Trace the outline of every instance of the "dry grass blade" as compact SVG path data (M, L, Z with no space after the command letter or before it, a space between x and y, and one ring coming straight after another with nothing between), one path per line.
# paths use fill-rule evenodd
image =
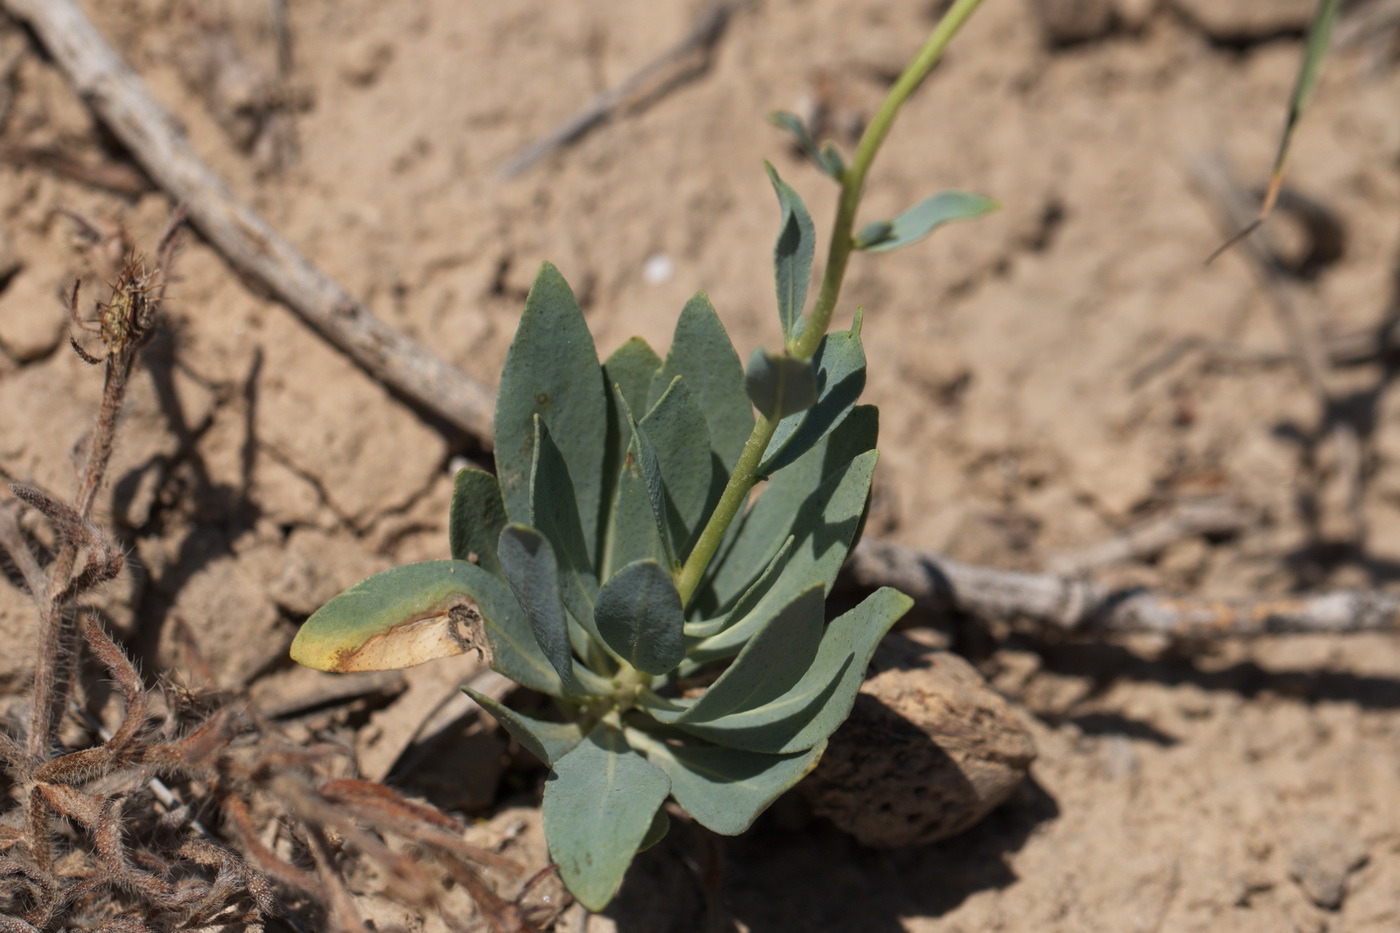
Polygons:
M1208 263L1259 228L1271 213L1281 190L1286 164L1294 132L1314 92L1330 43L1333 30L1341 4L1339 0L1320 0L1310 26L1302 60L1290 99L1284 127L1272 169L1269 182L1258 216L1213 252L1207 259Z

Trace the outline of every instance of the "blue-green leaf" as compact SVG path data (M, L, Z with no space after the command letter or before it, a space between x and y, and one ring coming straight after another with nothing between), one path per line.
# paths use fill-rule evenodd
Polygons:
M499 701L468 686L463 686L462 690L487 711L524 747L546 764L552 766L584 739L584 733L578 722L560 723L542 720L519 713L507 707Z
M704 517L714 479L715 467L706 420L681 376L676 376L656 404L641 421L640 426L655 447L666 496L666 522L674 552L679 559L684 559Z
M803 313L815 248L815 229L808 211L798 194L780 179L772 164L764 163L778 198L781 211L780 229L774 252L778 306L783 333L786 340L792 340L801 333Z
M759 707L779 697L800 680L816 654L825 623L823 585L819 582L797 594L792 601L778 609L749 639L734 661L680 718L681 722L705 722L732 713Z
M337 672L398 669L471 650L470 633L461 630L480 624L491 650L493 668L518 683L544 693L560 694L561 680L539 648L519 604L506 584L478 566L462 561L431 561L404 565L367 578L332 598L303 624L291 646L291 656L297 662L317 669Z
M638 848L637 852L640 853L649 849L664 839L670 827L670 820L665 808L661 806L654 815L652 823Z
M714 832L725 835L736 835L747 830L758 816L779 796L807 775L816 765L827 744L823 740L807 750L784 755L765 754L711 745L668 743L657 740L634 728L627 731L629 741L645 753L650 760L664 770L671 780L671 795L694 819Z
M913 603L909 597L890 588L882 588L828 625L815 659L798 683L778 699L755 709L741 711L704 723L684 723L680 729L726 747L773 754L789 753L809 749L826 738L849 714L866 669L880 639Z
M496 547L500 531L507 521L497 481L493 475L477 469L466 468L459 471L454 480L454 488L449 515L449 543L453 559L466 561L474 557L478 566L498 577L501 573Z
M711 578L709 600L720 609L726 609L752 585L761 568L766 567L787 538L796 532L799 516L810 516L813 506L804 506L828 476L846 467L856 456L875 447L878 434L878 414L874 406L858 406L834 431L791 465L773 475L760 492L756 502L744 518L733 544L723 553Z
M579 745L556 762L545 786L542 810L545 833L551 856L559 866L561 878L570 891L588 910L602 910L615 894L629 864L653 826L655 813L669 794L670 782L665 773L629 747L620 731L601 723Z
M607 423L606 389L594 346L580 309L566 282L555 267L545 262L535 279L500 379L494 425L494 452L502 498L511 521L533 522L529 513L535 418L538 414L549 428L571 475L584 539L592 547L596 541L604 486L603 472Z
M560 595L571 616L590 633L598 584L584 539L569 469L543 420L536 418L537 435L531 485L531 513L535 528L550 542L558 567Z
M628 458L639 474L646 491L665 565L669 568L679 566L671 544L668 525L665 487L657 452L646 430L639 426L633 417L624 399L621 406L632 433L632 443L628 451Z
M733 468L753 428L754 421L752 407L743 387L743 366L706 294L700 291L684 306L674 332L672 345L658 378L652 384L651 397L653 404L675 376L682 376L707 421L711 443L722 464L726 476Z
M804 153L823 172L839 182L844 168L843 161L833 145L829 141L824 148L819 149L802 120L794 114L785 112L774 112L768 116L771 123L789 132Z
M814 405L805 411L786 417L778 424L759 470L760 474L768 475L793 462L845 419L855 405L864 388L866 379L866 360L860 336L860 315L851 330L829 334L824 337L814 358L818 396Z
M948 222L976 218L997 209L1000 205L995 201L982 195L961 191L944 191L925 199L888 222L878 221L865 227L855 241L855 248L873 252L884 252L914 243L930 234L934 229Z
M771 420L799 413L811 407L817 398L817 384L816 369L812 361L793 357L783 353L774 353L758 347L751 356L745 374L744 386L747 395L759 412Z
M505 579L528 620L539 647L566 686L573 686L572 657L564 606L561 601L557 561L549 541L535 529L512 522L502 530L498 545L498 552Z
M789 535L759 576L727 613L708 619L686 623L685 633L688 638L703 639L724 630L749 613L776 580L785 563L796 538Z
M664 674L676 667L684 656L683 624L684 616L678 591L669 573L653 560L642 560L624 566L604 584L599 594L595 616L597 632L611 650L638 670L655 675Z
M626 413L628 409L647 411L650 387L663 363L642 338L633 338L625 343L608 358L604 368L609 387L608 458L605 474L615 482L609 489L609 505L602 530L601 558L596 562L599 579L606 579L616 569L634 560L660 555L656 530L640 469L626 454L632 442L632 429Z

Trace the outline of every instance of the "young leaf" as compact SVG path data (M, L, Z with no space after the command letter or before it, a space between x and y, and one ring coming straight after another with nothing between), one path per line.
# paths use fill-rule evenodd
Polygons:
M661 742L635 729L628 729L628 740L665 772L671 780L671 794L686 812L711 831L724 835L737 835L747 830L758 816L779 796L798 782L815 768L826 745L824 740L807 750L784 755L765 754L718 746Z
M979 217L998 208L998 202L984 196L962 191L944 191L927 198L888 222L876 222L865 227L856 239L855 247L871 252L885 252L917 242L945 223Z
M598 633L611 650L638 670L655 675L665 674L679 664L685 654L683 634L684 617L679 595L670 574L652 559L632 563L622 568L605 583L599 593L595 619Z
M652 822L637 850L639 854L649 849L664 839L670 827L670 820L666 811L663 807L657 809Z
M909 597L890 588L882 588L828 625L815 659L798 683L778 699L755 709L741 711L704 723L685 723L679 728L722 746L772 754L784 754L812 748L827 737L849 714L866 669L880 639L913 603Z
M823 172L839 182L844 166L832 143L827 143L826 147L819 149L802 120L794 114L786 112L774 112L768 116L771 123L789 132L803 152Z
M714 469L711 443L705 418L682 377L676 376L660 399L641 421L640 426L655 447L666 496L666 517L673 550L680 559L684 559L693 533L697 535L709 501Z
M780 230L774 252L778 305L783 334L786 340L792 340L800 334L815 245L815 229L807 209L796 192L780 179L772 165L765 162L765 167L778 197L781 210Z
M544 693L559 694L561 680L536 643L528 621L507 585L480 567L463 561L428 561L401 566L367 578L332 598L305 622L291 645L291 658L306 666L334 672L398 669L471 650L468 633L460 631L462 621L470 627L479 622L491 650L493 668L518 683Z
M751 356L746 370L744 386L749 398L764 417L771 419L782 418L804 411L816 401L817 395L816 369L812 361L794 358L784 353L774 353L758 347Z
M502 530L498 545L498 552L505 579L528 620L539 647L567 688L573 684L572 659L567 622L561 600L557 562L549 541L536 530L524 525L511 523Z
M866 379L866 360L860 336L860 316L850 331L831 333L824 337L814 358L818 396L814 405L805 411L786 417L778 424L759 470L760 474L769 475L793 462L838 425L852 410L864 388Z
M487 711L525 748L546 764L552 766L584 739L584 733L578 722L560 723L541 720L516 712L488 695L479 692L468 686L463 686L462 690Z
M501 493L508 517L515 522L529 522L530 482L533 461L534 419L538 414L549 428L569 469L585 542L595 543L602 502L604 447L599 441L607 432L606 389L594 346L580 309L566 282L555 267L545 262L532 285L518 329L507 356L499 385L494 427L494 452Z
M467 468L459 471L454 480L454 489L449 515L449 543L453 559L465 561L474 556L478 566L498 577L502 574L496 551L500 531L507 521L496 477L481 470Z
M551 543L558 566L560 595L571 616L588 631L591 627L598 584L584 539L569 469L543 420L536 417L537 432L531 483L531 511L535 528Z
M659 542L663 553L662 558L668 568L678 565L671 543L668 528L667 508L664 482L656 449L647 432L637 424L624 400L621 404L632 434L632 444L628 451L628 456L637 469L647 494Z
M794 536L789 536L756 580L727 613L713 618L686 623L685 633L688 638L703 639L724 630L749 613L771 586L784 566L795 540Z
M860 453L875 449L878 433L878 414L874 406L857 406L834 431L791 465L775 474L768 482L747 515L733 543L720 559L710 583L710 591L716 608L729 608L735 599L753 584L758 568L766 566L788 536L799 533L799 526L811 522L814 507L806 505L826 479L835 471L842 471ZM799 535L799 540L811 534L809 529Z
M751 403L743 390L743 366L707 296L701 291L689 300L682 310L674 332L672 344L664 365L652 386L652 404L656 401L675 376L681 376L706 419L711 443L723 466L726 476L733 468L753 428L754 421Z
M657 535L639 466L626 456L632 441L632 431L626 412L630 408L645 412L648 407L649 388L663 363L642 338L632 338L609 357L604 367L608 385L608 456L605 475L615 481L608 495L609 505L602 530L601 557L596 563L599 579L606 579L615 569L635 560L659 555Z
M542 811L545 832L551 856L559 866L560 876L570 891L588 910L601 910L613 897L629 864L654 825L654 814L669 794L670 782L665 773L629 747L621 732L605 723L598 725L578 746L556 762L545 786Z
M791 602L777 610L747 642L734 661L724 672L677 721L683 722L706 722L734 712L759 707L779 697L800 680L816 654L825 623L823 585L819 582L800 593Z

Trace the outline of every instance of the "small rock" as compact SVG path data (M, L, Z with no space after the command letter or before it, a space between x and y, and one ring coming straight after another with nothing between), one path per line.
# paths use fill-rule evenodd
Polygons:
M1264 38L1282 33L1301 31L1307 28L1317 5L1315 0L1270 0L1264 3L1257 0L1172 0L1176 9L1210 38L1219 41L1237 41Z
M1007 798L1023 779L1036 754L1034 741L1003 698L992 690L968 662L949 652L928 650L897 634L886 638L874 659L878 672L862 686L850 718L834 734L816 770L800 785L816 812L865 845L884 848L920 845L946 838L971 827Z
M1046 44L1052 46L1072 44L1101 38L1111 32L1115 23L1115 5L1113 0L1033 0L1032 6L1041 27Z
M0 298L0 346L6 354L18 363L26 363L49 356L63 339L68 318L56 293L40 280L47 278L32 273L16 274L17 269L11 271L15 276ZM0 266L4 261L4 254L0 251Z
M1367 862L1369 854L1364 843L1340 828L1326 825L1319 825L1304 832L1295 847L1290 864L1290 875L1313 904L1328 910L1339 910L1344 900L1348 876Z

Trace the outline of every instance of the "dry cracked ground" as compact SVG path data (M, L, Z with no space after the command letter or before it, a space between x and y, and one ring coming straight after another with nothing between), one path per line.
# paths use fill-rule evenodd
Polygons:
M870 533L986 566L1044 570L1200 495L1227 497L1245 517L1231 534L1188 535L1089 571L1099 580L1213 597L1396 585L1400 572L1400 405L1387 352L1333 368L1334 417L1354 426L1360 452L1350 461L1319 441L1317 398L1295 363L1271 293L1242 249L1203 264L1224 235L1214 203L1192 181L1197 160L1218 153L1247 186L1267 177L1312 3L991 0L911 102L874 170L865 216L884 216L941 187L976 189L1000 200L1002 211L903 252L853 262L842 313L864 307L870 399L882 408L882 456ZM107 0L82 6L234 190L349 293L482 383L494 385L533 271L549 259L572 281L603 351L638 333L664 349L677 311L698 288L708 291L742 355L777 339L769 264L776 212L760 160L770 158L828 228L834 206L830 187L763 119L773 109L821 112L830 137L846 147L939 13L938 2L757 0L739 5L709 55L628 99L606 122L512 179L496 168L679 38L704 10L700 4L309 0L283 5L253 0ZM959 838L915 849L866 849L790 804L721 849L727 922L750 931L1390 931L1400 925L1400 643L1390 634L1181 646L1143 637L1096 643L969 619L927 619L1010 700L1040 749L1029 779L1007 805ZM195 237L182 253L165 323L133 391L100 512L128 548L134 570L106 594L106 608L146 670L182 669L190 631L218 684L288 717L313 708L353 743L361 770L477 818L530 798L538 775L517 770L500 736L482 727L415 759L410 735L473 667L469 657L375 680L340 701L329 676L291 667L285 652L300 620L340 588L392 564L444 555L452 469L480 447L400 402ZM24 31L0 29L0 140L0 468L64 491L101 382L67 347L68 320L58 296L74 277L100 277L101 257L78 248L71 212L152 245L170 209ZM1395 3L1348 3L1333 57L1290 157L1290 186L1311 212L1287 211L1271 226L1286 261L1276 280L1322 340L1384 337L1400 308L1400 74ZM703 896L681 853L665 848L641 861L613 918L618 930L692 930ZM34 624L21 597L0 589L0 687L10 708L24 700Z

